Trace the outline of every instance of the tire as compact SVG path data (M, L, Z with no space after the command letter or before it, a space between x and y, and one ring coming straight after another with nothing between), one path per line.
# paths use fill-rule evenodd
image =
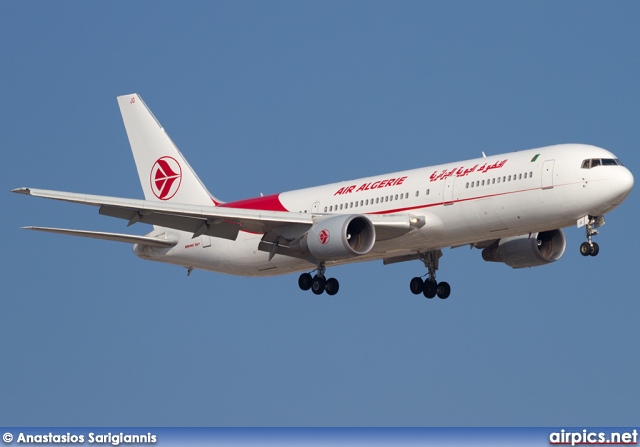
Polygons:
M585 256L589 256L591 254L592 250L592 249L591 245L587 242L583 242L580 246L580 251L581 255Z
M316 295L321 295L325 290L325 286L326 282L324 278L323 277L315 276L312 281L311 286L311 288L312 292Z
M435 297L437 292L437 285L436 281L428 280L424 282L423 293L423 294L426 298L431 299Z
M339 281L334 278L329 278L326 282L325 286L325 290L328 295L332 296L337 294L339 289Z
M304 291L308 291L311 287L313 279L311 275L308 273L304 273L300 275L298 282L300 289Z
M451 290L451 289L450 285L446 282L442 282L437 285L437 296L441 299L446 299L450 296Z
M596 242L592 243L592 249L589 255L594 257L598 255L599 251L599 246Z
M410 282L410 289L413 294L418 295L423 292L424 288L424 284L423 280L419 277L414 277Z

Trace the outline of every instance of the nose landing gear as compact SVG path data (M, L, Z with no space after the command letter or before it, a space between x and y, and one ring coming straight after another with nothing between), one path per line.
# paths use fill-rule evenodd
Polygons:
M580 246L580 253L584 256L596 256L599 252L599 246L597 243L593 242L583 242Z
M583 222L586 227L586 235L587 241L582 243L580 246L580 253L584 256L597 256L599 252L599 245L592 241L592 237L600 233L595 229L605 224L604 217L602 216L588 216L578 223Z

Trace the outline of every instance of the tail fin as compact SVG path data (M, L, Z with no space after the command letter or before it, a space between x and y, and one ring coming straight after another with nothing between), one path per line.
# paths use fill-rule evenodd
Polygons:
M117 97L118 102L138 172L144 194L146 200L157 201L169 201L193 205L217 205L221 202L211 195L155 117L138 94L132 94Z

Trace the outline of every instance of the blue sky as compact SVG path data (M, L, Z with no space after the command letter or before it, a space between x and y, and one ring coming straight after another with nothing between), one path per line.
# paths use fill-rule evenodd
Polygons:
M97 209L9 194L10 189L23 186L137 198L142 194L115 96L139 92L212 193L226 201L410 168L558 143L577 142L599 145L613 151L638 177L640 162L638 149L640 6L637 2L353 2L0 2L1 120L3 258L0 339L3 379L0 383L0 424L54 426L460 426L639 425L640 399L637 316L640 312L636 283L638 200L635 190L621 207L610 214L597 240L602 250L597 258L583 258L578 251L584 231L567 228L568 250L556 264L518 271L482 260L479 250L447 249L437 277L452 284L452 298L430 301L410 294L408 280L425 272L420 262L384 266L379 262L339 267L329 272L342 281L339 295L318 297L298 290L297 275L254 279L197 271L187 278L185 269L139 260L128 245L23 231L19 226L38 225L145 234L148 228L97 215Z

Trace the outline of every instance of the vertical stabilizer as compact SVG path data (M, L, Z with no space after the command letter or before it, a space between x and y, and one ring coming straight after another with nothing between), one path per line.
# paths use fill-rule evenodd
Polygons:
M210 194L163 128L138 94L129 94L117 98L146 201L167 201L195 205L215 205L222 203Z

